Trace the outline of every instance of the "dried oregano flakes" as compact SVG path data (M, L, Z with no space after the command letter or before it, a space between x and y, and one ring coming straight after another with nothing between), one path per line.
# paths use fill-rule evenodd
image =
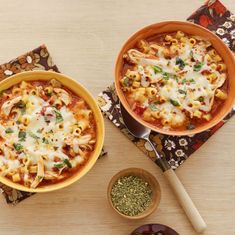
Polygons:
M152 200L152 191L151 187L148 182L147 182L143 179L140 177L131 175L129 176L124 176L118 179L114 184L111 191L111 200L113 204L114 207L120 212L125 215L131 216L135 216L140 214L146 210L150 205Z

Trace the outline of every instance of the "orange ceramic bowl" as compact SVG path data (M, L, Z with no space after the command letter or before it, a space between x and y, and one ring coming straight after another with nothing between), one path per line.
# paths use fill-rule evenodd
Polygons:
M138 122L154 131L159 133L178 136L185 135L190 135L202 132L212 127L221 121L231 110L235 100L235 61L234 56L228 47L224 44L222 40L214 34L208 30L198 25L191 23L187 22L175 21L167 21L150 25L138 31L128 39L122 47L117 58L115 69L115 85L117 93L121 103L131 116L137 120ZM121 89L120 83L121 75L124 63L123 56L128 50L134 47L139 40L148 38L157 34L161 34L174 32L179 30L189 34L199 36L204 38L211 42L213 46L223 59L227 67L228 81L228 97L225 101L224 104L217 113L211 120L199 126L192 130L184 130L180 131L170 130L166 130L153 125L143 120L136 114L131 109L126 99L124 94Z

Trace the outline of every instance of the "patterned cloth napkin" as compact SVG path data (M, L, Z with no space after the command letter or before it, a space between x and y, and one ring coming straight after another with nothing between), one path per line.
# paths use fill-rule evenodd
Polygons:
M203 144L235 113L235 108L225 119L212 128L196 135L179 137L175 136L170 136L152 132L151 137L156 146L157 150L163 154L167 159L172 168L175 169L181 165L187 158ZM187 20L203 26L207 28L220 37L227 46L235 53L235 15L225 8L225 6L218 0L209 0L187 19ZM117 127L139 148L156 163L156 157L150 145L144 140L138 139L132 136L125 127L120 111L119 99L118 98L113 84L111 86L99 94L98 101L101 109L105 116Z
M15 59L10 61L10 62L0 65L0 81L4 79L20 72L32 70L49 70L57 72L59 72L59 71L56 65L54 64L52 59L45 45L43 45L23 55L18 57ZM19 202L32 195L34 193L30 193L17 190L11 188L1 183L0 184L0 191L4 196L6 200L7 203L12 204L16 204ZM103 149L100 155L100 156L104 156L106 153Z

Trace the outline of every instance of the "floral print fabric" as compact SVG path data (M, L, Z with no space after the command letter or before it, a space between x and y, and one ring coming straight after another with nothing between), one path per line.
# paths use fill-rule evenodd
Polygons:
M10 62L0 65L0 81L4 79L20 72L32 70L51 70L56 72L60 72L59 71L57 67L53 62L51 57L45 45L43 45L23 55L18 57L15 59L10 61Z
M45 45L43 45L23 55L18 57L15 59L10 61L10 62L0 65L0 81L4 79L20 72L32 70L49 70L57 72L59 72L58 68L57 67L54 63ZM5 196L7 203L13 204L17 204L19 202L32 195L32 193L24 192L17 190L11 188L1 183L0 184L0 192ZM104 156L106 153L103 149L101 155L99 156Z
M152 132L151 137L158 151L167 158L167 159L174 170L178 167L212 135L235 113L234 109L225 119L212 128L208 130L193 136L184 136L182 137L170 136ZM220 1L216 0L211 0L207 2L188 18L189 21L199 24L209 29L219 36L230 49L235 53L235 15L228 11ZM120 109L119 100L115 91L114 85L112 85L101 93L98 98L99 105L105 116L109 119L138 147L149 157L156 163L156 157L150 145L145 141L132 136L125 127L121 116Z
M60 72L59 71L57 67L53 62L51 57L45 45L43 45L39 47L21 56L20 56L15 59L10 61L10 62L0 65L0 81L13 75L24 71L35 70L51 70L56 72ZM24 192L19 190L13 189L1 183L0 184L0 192L5 196L7 203L16 204L19 202L32 195L33 193Z
M225 7L220 1L216 0L209 0L207 3L200 8L188 18L188 21L202 25L202 26L207 28L213 32L222 39L227 46L234 52L235 52L235 14L233 14L225 8Z

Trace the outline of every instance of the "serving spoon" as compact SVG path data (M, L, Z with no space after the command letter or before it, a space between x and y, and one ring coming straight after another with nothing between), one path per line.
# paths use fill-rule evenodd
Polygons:
M148 128L139 123L126 111L124 107L120 103L122 117L125 125L131 134L137 138L143 139L149 143L153 150L157 158L156 162L163 172L163 174L167 179L179 202L193 226L198 233L202 233L206 229L206 225L204 221L199 212L195 206L183 185L171 167L165 157L160 154L156 149L153 143L150 138L151 129Z

